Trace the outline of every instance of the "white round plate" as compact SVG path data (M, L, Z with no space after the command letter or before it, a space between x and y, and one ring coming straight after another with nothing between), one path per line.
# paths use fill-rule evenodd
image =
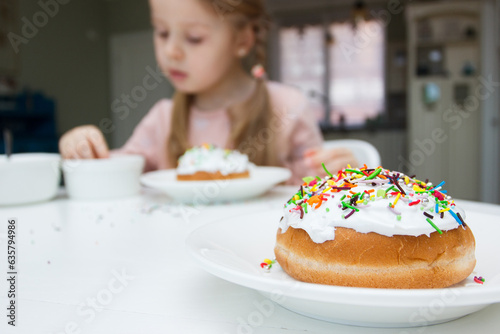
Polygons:
M253 167L250 171L250 177L241 179L199 181L176 181L176 169L163 170L146 173L141 176L141 183L146 186L162 191L179 202L184 202L202 204L221 201L240 200L246 199L258 196L266 192L276 185L290 179L291 173L287 168L273 167Z
M475 270L466 280L452 287L441 289L431 289L409 290L359 288L332 286L300 282L290 277L276 264L268 271L260 268L260 263L267 258L273 259L275 238L278 222L281 216L281 210L263 212L214 222L200 227L192 232L187 239L186 244L189 251L203 268L214 275L234 283L257 290L262 294L286 308L295 312L318 319L345 324L375 327L408 327L430 325L452 320L477 311L500 300L500 244L497 239L500 234L500 224L496 215L476 210L467 210L467 223L472 229L476 239L476 254L477 262ZM482 284L475 283L473 279L475 275L484 277L486 281Z

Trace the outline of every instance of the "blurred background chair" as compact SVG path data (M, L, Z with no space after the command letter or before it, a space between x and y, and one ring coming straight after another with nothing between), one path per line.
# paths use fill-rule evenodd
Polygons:
M348 139L342 140L328 140L324 142L323 147L328 149L333 148L347 148L351 150L361 166L365 164L370 168L375 168L381 165L381 158L379 153L377 149L370 143L362 140Z

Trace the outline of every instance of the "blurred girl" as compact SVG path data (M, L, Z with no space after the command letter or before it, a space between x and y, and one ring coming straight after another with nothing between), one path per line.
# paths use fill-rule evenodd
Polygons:
M175 167L178 158L190 147L208 143L218 146L238 150L249 155L251 161L260 166L283 166L291 169L293 176L291 182L298 182L302 176L324 174L321 165L323 161L330 170L335 171L347 165L356 163L352 153L345 149L321 150L322 138L314 117L309 109L306 97L297 90L283 85L265 80L262 66L253 67L253 76L244 70L243 59L254 54L260 65L265 63L266 37L268 21L262 0L150 0L151 18L154 31L154 42L156 58L160 68L177 90L173 98L160 100L141 121L128 141L118 152L140 154L146 158L146 171ZM99 129L93 126L82 126L69 131L60 139L60 150L63 158L105 158L110 155L103 136Z

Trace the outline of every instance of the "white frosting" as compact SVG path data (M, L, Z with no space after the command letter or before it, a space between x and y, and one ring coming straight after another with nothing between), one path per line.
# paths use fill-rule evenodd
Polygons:
M177 170L177 174L188 175L201 171L212 173L219 172L224 175L235 173L243 173L249 169L249 165L248 156L237 151L218 148L211 145L202 145L204 146L192 148L185 152L185 154L179 158Z
M343 201L349 204L350 199L346 196L354 196L347 190L332 192L327 182L323 187L330 196L316 209L317 203L306 204L307 212L303 211L303 218L301 218L301 212L296 204L290 202L285 204L283 219L278 224L284 233L289 227L300 228L306 231L314 242L321 243L335 238L335 227L342 227L351 228L361 233L374 232L385 236L402 235L417 236L425 234L429 235L437 230L427 221L424 211L434 217L430 220L442 231L454 229L460 225L450 212L444 212L442 219L440 214L434 212L437 199L432 193L423 194L417 193L413 190L413 180L409 179L408 186L404 180L405 174L383 170L381 174L390 175L400 175L398 183L407 195L400 196L393 210L388 208L389 204L395 201L397 194L390 195L394 192L401 192L397 188L390 190L385 198L376 194L380 189L385 190L394 185L378 177L372 181L378 184L374 187L371 181L365 180L367 176L357 179L351 175L346 178L358 186L351 189L354 193L375 190L370 195L374 195L373 199L354 205L359 211L353 213L347 218L343 218L352 212L352 208L342 210L341 198L346 195ZM460 213L461 217L465 219L464 211L455 206L451 197L441 194L448 203L441 203L438 211L449 207L454 213ZM304 186L304 198L310 198L313 187ZM341 187L345 179L340 179L334 186ZM319 186L331 178L327 177L317 182ZM417 201L420 198L420 204L408 205ZM330 182L338 178L334 177ZM365 200L369 197L365 194ZM427 186L433 185L428 182Z

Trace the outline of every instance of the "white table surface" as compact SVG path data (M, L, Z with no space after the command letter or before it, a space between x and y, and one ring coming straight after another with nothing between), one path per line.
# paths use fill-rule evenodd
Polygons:
M18 279L17 324L15 328L7 325L6 308L8 300L6 279L0 279L0 333L224 333L454 333L494 333L500 325L500 304L494 304L474 314L440 325L416 328L392 329L345 326L312 319L296 314L277 305L259 324L252 317L259 311L258 306L266 298L255 291L220 279L200 269L185 250L185 238L192 230L211 221L279 207L294 191L296 187L278 187L262 197L244 202L195 207L174 205L167 197L155 192L143 191L140 196L118 200L98 202L71 201L63 195L52 201L33 205L0 208L0 269L6 276L7 268L6 239L7 219L17 217ZM500 215L500 206L479 204L487 211Z

